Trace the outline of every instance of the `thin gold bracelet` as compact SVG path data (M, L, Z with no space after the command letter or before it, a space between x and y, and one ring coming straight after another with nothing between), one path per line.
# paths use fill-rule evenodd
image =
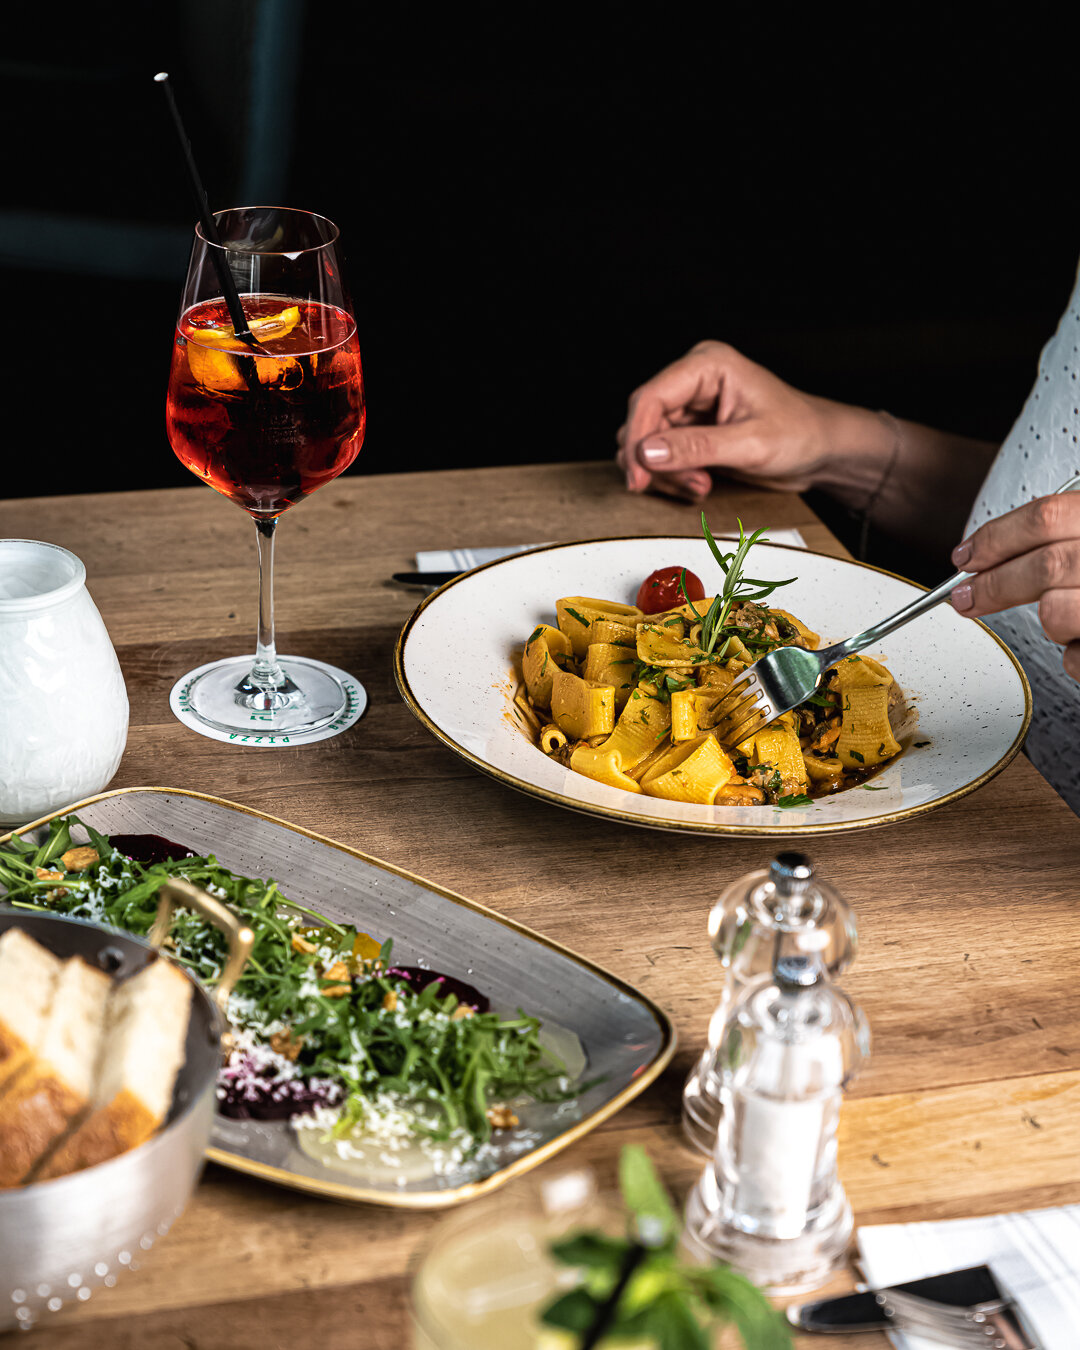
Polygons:
M877 484L871 492L861 512L861 519L859 539L859 559L865 562L868 549L870 527L872 523L872 514L892 474L898 459L903 440L902 432L898 422L890 413L884 410L877 410L876 414L893 435L893 445L891 453Z

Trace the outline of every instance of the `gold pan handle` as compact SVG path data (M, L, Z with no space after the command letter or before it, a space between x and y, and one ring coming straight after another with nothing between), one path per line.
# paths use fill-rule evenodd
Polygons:
M240 921L231 909L212 895L188 881L174 878L162 884L156 918L149 935L150 943L161 950L170 930L173 911L177 906L194 909L225 934L228 942L228 955L224 969L212 993L212 997L228 1029L228 999L245 966L254 943L254 935L251 929ZM227 1029L222 1035L222 1048L227 1053L232 1047L232 1034Z

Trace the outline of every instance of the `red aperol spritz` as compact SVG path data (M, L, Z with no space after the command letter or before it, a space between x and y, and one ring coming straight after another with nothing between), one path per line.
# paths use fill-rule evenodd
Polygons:
M244 296L243 309L258 343L258 354L235 337L226 303L222 298L195 305L180 317L177 325L167 397L167 432L175 454L194 473L256 517L274 517L342 472L358 455L365 432L364 388L356 325L351 315L336 306L269 295Z
M351 674L310 657L278 655L274 636L273 547L279 514L343 472L359 453L365 430L364 387L355 321L343 274L337 227L325 217L289 207L240 207L217 212L206 231L198 225L175 330L166 407L167 434L176 456L200 479L246 510L255 521L259 564L258 629L254 656L223 658L197 668L175 685L172 698L179 715L194 719L208 734L262 744L289 744L296 737L332 731L363 711L367 694Z

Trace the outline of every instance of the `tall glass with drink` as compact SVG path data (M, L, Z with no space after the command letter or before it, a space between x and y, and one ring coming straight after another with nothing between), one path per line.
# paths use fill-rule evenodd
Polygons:
M213 241L198 226L175 333L167 400L167 433L175 454L193 473L249 513L256 524L260 570L259 626L255 655L226 659L202 669L187 686L187 711L216 732L283 732L295 736L329 726L345 709L348 694L340 679L322 661L277 655L274 636L272 575L274 534L279 515L342 472L355 460L363 441L366 420L363 377L355 320L343 277L336 226L326 218L300 209L252 207L220 211L213 217L219 240ZM247 330L241 331L222 292L221 267L223 260L235 285Z

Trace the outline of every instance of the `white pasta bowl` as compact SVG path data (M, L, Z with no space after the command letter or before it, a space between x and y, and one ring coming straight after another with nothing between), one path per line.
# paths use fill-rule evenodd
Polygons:
M707 834L818 834L887 824L951 802L982 785L1005 767L1019 751L1031 717L1031 692L1016 658L991 630L943 605L888 638L872 655L889 668L904 694L909 712L899 737L904 750L868 782L799 807L698 805L639 795L597 782L561 766L534 745L513 705L523 644L539 622L554 624L556 599L577 595L633 604L641 581L656 568L681 564L700 577L708 595L721 588L721 572L701 537L661 536L600 539L544 546L481 566L446 583L419 606L398 637L395 674L404 700L426 728L469 763L508 786L573 810L647 827ZM881 569L779 544L759 543L753 549L745 571L756 579L797 579L774 593L769 602L796 615L827 642L850 636L912 601L923 588Z

